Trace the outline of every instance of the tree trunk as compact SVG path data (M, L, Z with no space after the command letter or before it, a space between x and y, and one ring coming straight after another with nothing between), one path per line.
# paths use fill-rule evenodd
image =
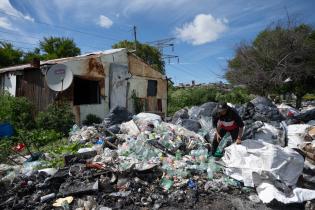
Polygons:
M302 104L302 95L297 95L296 98L296 107L297 109L301 108Z

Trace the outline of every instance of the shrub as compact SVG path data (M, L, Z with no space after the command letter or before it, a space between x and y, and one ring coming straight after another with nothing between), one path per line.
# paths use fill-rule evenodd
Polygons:
M74 115L69 104L63 103L49 105L46 111L38 113L38 114L35 120L37 128L40 128L48 130L54 130L62 133L67 136L70 129L73 126L74 122Z
M0 123L2 122L6 122L10 123L17 129L29 129L34 128L34 112L33 114L34 107L31 102L29 102L26 98L22 97L16 97L12 96L7 92L3 92L5 93L0 93Z
M252 98L246 89L239 87L235 88L232 90L227 92L215 87L196 87L192 88L178 88L180 89L173 88L169 88L168 97L168 114L171 115L177 111L185 107L198 106L204 103L211 101L215 102L219 101L223 101L228 102L235 104L242 104L247 102L251 100Z
M87 118L82 122L84 126L85 125L89 125L87 126L95 124L100 124L102 121L103 120L99 117L93 114L89 114L85 117Z
M243 88L239 87L237 87L230 91L225 93L219 92L217 93L215 99L217 100L215 101L219 101L228 102L234 104L243 104L250 101L250 100L254 98L252 98L247 90Z

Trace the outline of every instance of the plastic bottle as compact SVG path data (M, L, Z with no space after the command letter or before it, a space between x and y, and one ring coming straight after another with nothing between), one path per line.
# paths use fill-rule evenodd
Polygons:
M213 172L211 168L208 168L207 171L207 176L209 180L212 180L213 178Z
M226 145L227 145L228 139L228 134L226 134L222 139L219 144L217 149L214 155L216 157L222 157L223 155L223 151Z

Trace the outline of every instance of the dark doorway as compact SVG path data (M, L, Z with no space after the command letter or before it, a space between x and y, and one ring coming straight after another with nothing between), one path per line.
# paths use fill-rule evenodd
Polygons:
M99 81L82 79L77 77L74 77L74 99L73 101L74 105L91 104L100 104L100 90Z

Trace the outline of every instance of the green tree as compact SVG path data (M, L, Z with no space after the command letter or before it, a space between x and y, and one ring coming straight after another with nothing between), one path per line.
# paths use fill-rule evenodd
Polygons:
M43 57L44 55L45 60L60 58L66 57L70 57L80 55L81 51L76 45L73 39L61 37L44 37L42 41L40 41L40 49L44 52Z
M41 60L44 60L44 56L40 54L40 49L38 48L36 48L32 51L24 52L23 55L23 61L21 62L25 63L29 63L35 58L37 58Z
M161 54L159 50L147 44L139 43L141 42L136 42L136 45L137 49L135 53L137 56L144 60L144 61L163 74L165 74L165 65ZM135 43L130 41L124 40L113 45L112 48L116 49L119 48L126 48L129 50L134 50L135 48Z
M14 48L12 44L10 43L4 42L0 42L0 68L15 65L20 64L22 61L22 57L23 53L21 50Z
M255 94L265 95L275 93L291 92L297 95L296 106L300 108L302 98L305 94L314 91L315 77L315 31L309 26L302 24L298 26L292 26L290 20L287 25L281 24L266 29L259 34L251 44L241 43L237 49L235 57L229 61L229 67L225 75L228 81L233 84L238 84L245 85Z

